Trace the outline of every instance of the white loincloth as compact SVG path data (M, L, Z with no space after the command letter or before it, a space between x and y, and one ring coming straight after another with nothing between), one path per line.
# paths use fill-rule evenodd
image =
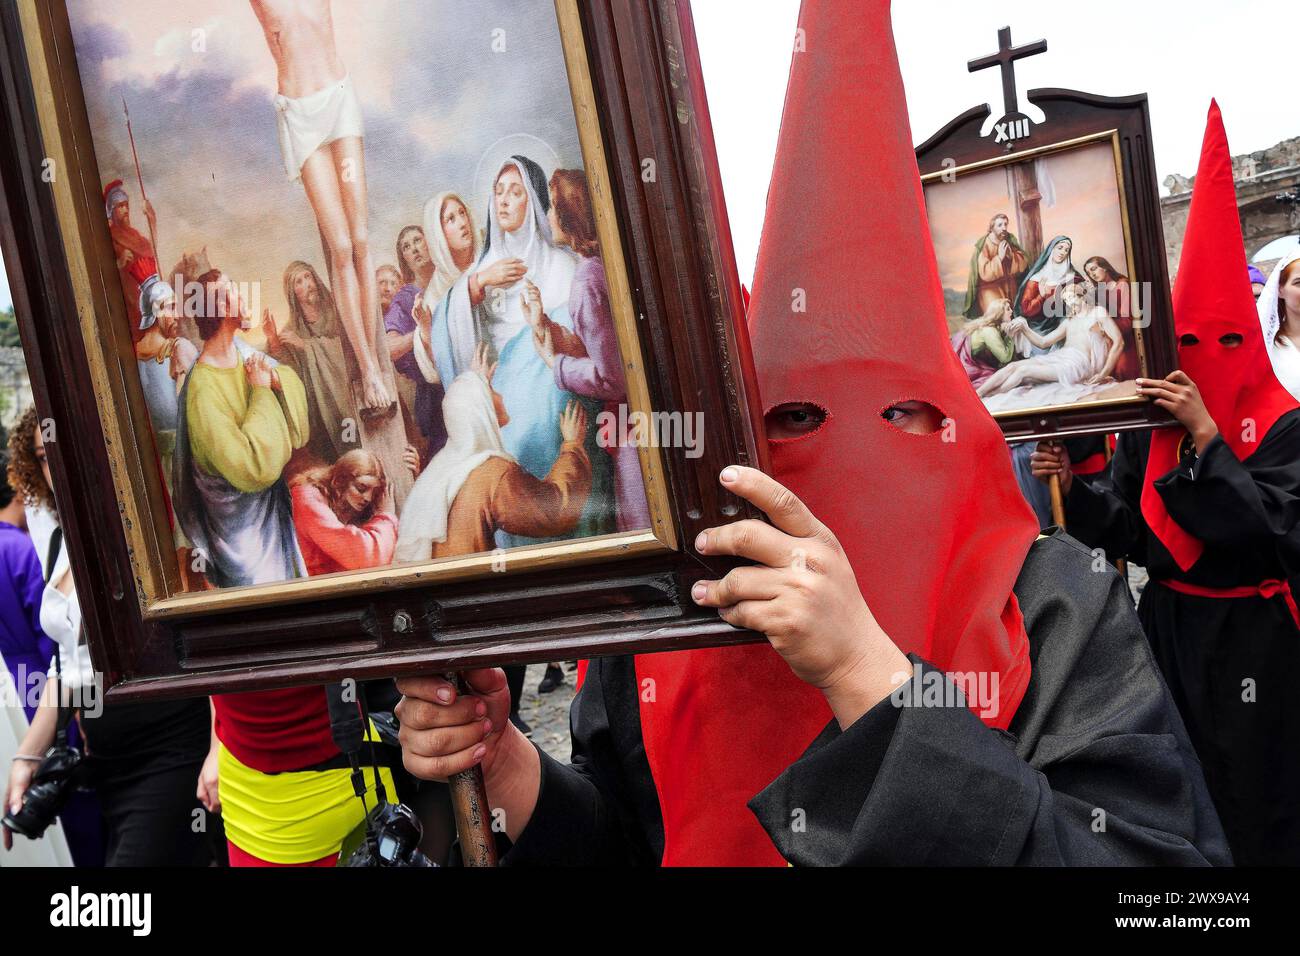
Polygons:
M291 182L301 181L301 170L306 161L318 150L340 139L351 137L364 137L364 125L361 107L349 74L341 80L309 95L293 99L278 94L275 98L279 138L286 174Z
M1112 380L1092 385L1085 384L1087 380L1100 373L1104 367L1108 352L1107 339L1093 334L1090 348L1087 353L1075 348L1059 348L1035 359L1040 366L1046 364L1055 376L1055 381L1023 385L1003 393L984 397L984 404L991 414L1028 408L1054 406L1082 401L1114 384Z

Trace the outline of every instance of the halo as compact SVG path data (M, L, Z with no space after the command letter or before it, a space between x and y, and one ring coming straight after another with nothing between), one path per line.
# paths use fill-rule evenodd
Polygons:
M486 219L479 223L479 218L485 216L492 198L496 176L503 165L515 155L523 155L539 165L548 178L561 166L560 157L553 147L538 137L528 134L512 134L501 138L486 149L476 168L473 181L475 191L470 201L475 205L471 212L479 229L487 229L488 223Z

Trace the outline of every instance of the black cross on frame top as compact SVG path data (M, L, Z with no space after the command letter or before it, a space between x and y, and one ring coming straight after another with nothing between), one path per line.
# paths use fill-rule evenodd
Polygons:
M968 71L972 73L996 66L1000 66L1004 97L1005 110L1008 115L1014 115L1019 113L1014 64L1016 60L1047 52L1047 40L1039 40L1017 48L1012 48L1011 29L1008 25L999 30L999 52L988 56L968 61Z

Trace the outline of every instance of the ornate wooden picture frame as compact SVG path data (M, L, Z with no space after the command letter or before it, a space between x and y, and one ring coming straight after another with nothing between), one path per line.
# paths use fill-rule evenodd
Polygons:
M731 627L689 600L692 583L726 573L730 563L696 556L690 545L702 529L757 514L721 489L716 476L728 464L767 465L757 393L688 0L555 0L555 13L627 386L626 414L651 420L700 422L700 440L685 448L648 440L637 447L652 527L248 587L186 589L156 436L146 407L115 244L104 224L105 194L68 7L62 0L21 0L0 10L2 227L0 231L38 408L45 426L54 484L93 660L114 700L193 695L496 665L749 642L758 636Z

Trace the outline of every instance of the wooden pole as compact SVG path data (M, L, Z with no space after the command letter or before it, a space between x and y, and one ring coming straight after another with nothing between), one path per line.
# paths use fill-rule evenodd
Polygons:
M491 828L491 817L482 770L479 765L448 778L456 828L462 850L463 863L467 867L495 867L498 863L495 840ZM468 689L458 673L449 676L459 695Z
M1113 461L1114 451L1111 446L1111 435L1104 436L1103 448L1103 452L1105 459L1108 464ZM1126 560L1120 558L1115 561L1115 566L1119 573L1126 583L1128 582L1128 566Z
M1054 524L1064 530L1066 525L1063 497L1059 476L1054 474L1050 477L1049 486L1052 515Z

